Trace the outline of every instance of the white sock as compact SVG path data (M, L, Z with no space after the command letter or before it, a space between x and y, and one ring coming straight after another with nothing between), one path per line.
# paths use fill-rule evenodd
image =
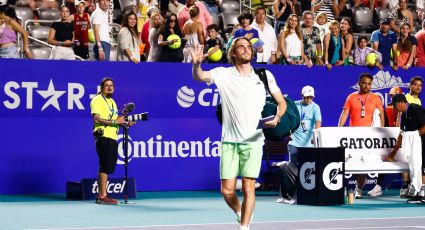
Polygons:
M240 223L241 219L241 211L239 211L234 214L236 214L239 221Z

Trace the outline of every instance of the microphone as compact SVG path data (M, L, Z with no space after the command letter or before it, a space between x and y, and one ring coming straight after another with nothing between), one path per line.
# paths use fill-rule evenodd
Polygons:
M133 111L135 107L135 104L132 102L130 102L126 104L122 112L124 115L125 115Z

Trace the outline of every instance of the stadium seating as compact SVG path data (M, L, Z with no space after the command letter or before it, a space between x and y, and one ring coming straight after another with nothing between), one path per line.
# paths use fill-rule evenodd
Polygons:
M30 49L34 57L34 59L50 59L51 53L51 49L50 47L42 46L31 46Z
M17 16L21 21L21 24L24 25L27 20L35 18L34 17L34 13L32 12L30 8L26 7L15 7L15 9Z
M355 11L353 16L354 18L353 28L354 32L369 32L373 30L374 30L373 19L373 12L368 8L360 8Z
M57 21L61 20L61 12L57 9L38 9L39 17L40 20L46 20Z
M33 37L34 38L38 39L42 41L47 41L48 36L50 27L44 26L38 26L32 25L34 26L30 26L27 28L29 32L29 35Z
M239 15L240 11L240 5L239 1L229 0L224 0L222 4L222 13L224 14L229 13L233 13L237 12Z

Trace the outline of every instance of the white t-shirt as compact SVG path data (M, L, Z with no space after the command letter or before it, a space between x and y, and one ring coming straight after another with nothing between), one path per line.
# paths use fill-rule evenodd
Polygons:
M111 39L109 35L109 26L108 13L104 11L99 8L98 8L92 13L91 18L91 24L94 25L100 25L99 34L100 40L109 43L111 43Z
M265 23L264 31L263 32L255 21L250 25L255 29L257 29L258 33L259 33L259 37L264 43L263 48L263 52L261 53L257 53L257 62L269 62L270 57L272 52L276 52L277 50L278 44L274 28L266 22Z
M211 77L211 83L215 83L218 89L221 98L223 122L222 131L222 141L236 143L250 143L264 140L264 136L262 130L257 128L265 102L266 94L264 85L257 74L252 70L249 76L242 76L235 67L218 67L210 71ZM269 86L271 93L280 92L280 90L276 83L274 76L268 71L266 71Z

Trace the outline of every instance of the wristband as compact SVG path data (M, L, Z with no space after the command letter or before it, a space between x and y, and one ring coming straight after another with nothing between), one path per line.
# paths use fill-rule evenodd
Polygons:
M328 65L330 63L327 61L325 61L325 64Z

